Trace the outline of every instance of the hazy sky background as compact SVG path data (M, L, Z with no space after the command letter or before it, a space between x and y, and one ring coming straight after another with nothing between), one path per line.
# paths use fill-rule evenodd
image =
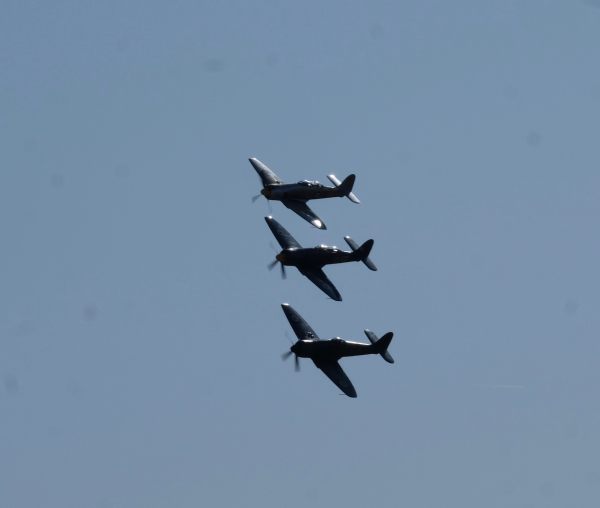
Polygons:
M559 1L245 2L123 2L3 0L0 21L0 507L126 508L263 506L461 508L597 507L600 499L600 410L599 406L600 258L600 1ZM250 202L261 186L247 157L257 156L288 181L355 172L360 206L343 199L313 203L329 230L316 230L276 202L271 211L302 244L342 244L345 233L361 242L374 237L375 274L360 264L334 266L326 270L344 297L342 304L329 300L293 269L285 282L265 267L273 259L266 201ZM289 301L324 339L334 336L364 340L362 328L396 332L390 348L395 366L373 356L341 361L359 394L349 400L306 359L299 375L279 359L292 333L278 304Z

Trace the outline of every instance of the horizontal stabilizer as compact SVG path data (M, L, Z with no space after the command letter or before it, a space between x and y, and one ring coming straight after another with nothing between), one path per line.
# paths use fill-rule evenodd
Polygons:
M351 187L350 185L350 190L344 195L353 202L357 204L361 203L360 202L360 201L357 197L352 191L352 185ZM330 174L326 177L337 187L343 185L343 181L342 183L334 174ZM354 181L353 177L351 183L353 185ZM345 182L347 181L349 177L344 181ZM353 176L355 175L350 175Z
M394 360L390 353L386 350L393 336L392 331L387 333L380 340L372 330L365 329L364 331L367 337L372 344L380 344L383 349L380 353L383 359L389 363L394 363Z
M355 252L360 249L360 248L356 242L349 236L345 236L344 239L349 246L352 250L354 252ZM367 255L366 257L362 259L363 263L371 270L373 271L377 271L377 268Z

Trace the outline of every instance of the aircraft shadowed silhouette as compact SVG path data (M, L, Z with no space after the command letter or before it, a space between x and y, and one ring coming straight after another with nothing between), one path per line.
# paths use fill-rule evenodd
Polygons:
M333 187L324 186L317 181L304 180L296 183L285 183L270 169L263 163L255 158L248 158L261 179L263 186L260 194L253 197L253 201L259 198L261 193L267 200L278 200L301 217L319 229L326 229L324 222L305 204L308 200L347 196L354 203L360 203L357 197L351 192L355 181L355 175L351 174L341 182L334 174L327 175L329 180L333 183Z
M364 331L369 340L370 344L344 340L338 337L328 340L321 340L307 322L301 317L299 313L288 304L284 302L281 306L289 322L299 340L291 346L290 350L282 355L282 359L288 359L293 353L295 361L295 370L299 371L299 358L310 358L319 369L339 388L349 397L356 398L357 394L355 389L350 380L341 367L338 362L343 357L373 354L380 354L389 363L395 363L387 349L393 337L393 332L388 332L379 339L372 331L365 329Z
M285 266L294 266L306 277L330 297L337 301L341 301L342 297L337 289L321 269L324 265L343 263L355 261L361 261L371 270L376 271L377 269L373 262L368 257L374 242L371 238L360 246L348 236L343 237L352 250L345 251L333 246L320 245L315 247L303 248L284 227L269 215L265 220L283 250L276 255L276 259L268 266L271 270L277 263L281 264L282 277L285 278Z

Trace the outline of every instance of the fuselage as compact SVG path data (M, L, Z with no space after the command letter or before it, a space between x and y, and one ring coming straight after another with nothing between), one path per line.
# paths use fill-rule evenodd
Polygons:
M316 247L304 248L290 248L282 250L275 258L283 264L289 266L302 266L307 265L320 267L329 264L343 263L358 260L357 255L353 252L344 251L334 246L329 246L321 245Z
M268 184L260 191L267 199L272 200L294 199L303 201L308 200L343 196L339 188L326 186L316 181L305 180L296 183L282 184Z
M300 357L307 358L317 358L338 359L343 357L364 355L376 353L375 348L372 344L368 344L344 340L338 337L330 340L302 340L298 341L291 347L291 351Z

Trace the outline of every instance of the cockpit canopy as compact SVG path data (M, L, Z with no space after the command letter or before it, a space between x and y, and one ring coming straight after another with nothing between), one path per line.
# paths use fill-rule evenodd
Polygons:
M298 182L299 185L308 186L308 187L313 186L317 186L321 184L318 181L314 180L313 181L309 180L303 180Z

